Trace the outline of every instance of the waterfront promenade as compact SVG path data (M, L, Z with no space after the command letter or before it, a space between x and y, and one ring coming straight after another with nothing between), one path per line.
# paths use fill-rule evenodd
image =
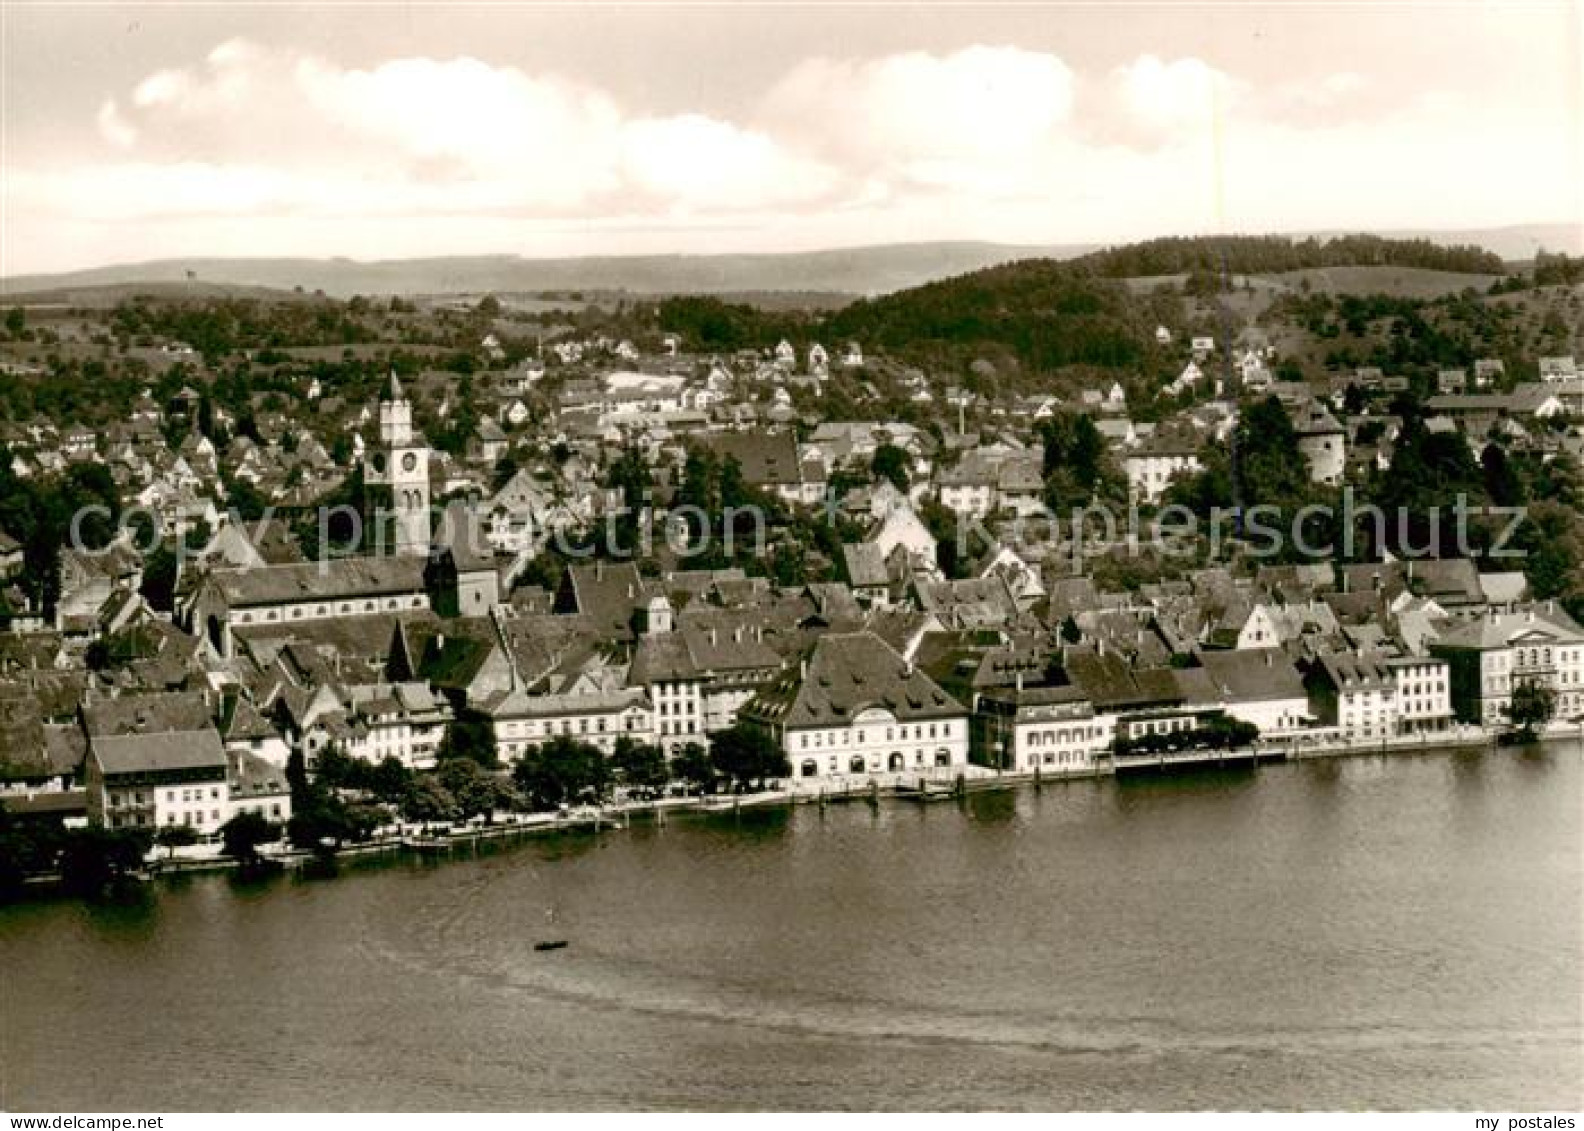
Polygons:
M1499 732L1466 725L1449 731L1349 742L1332 735L1321 741L1293 736L1272 739L1246 748L1121 756L1108 754L1089 766L1063 771L997 770L977 765L787 781L773 788L745 793L678 796L646 801L619 801L535 814L510 814L446 826L403 823L382 828L368 841L339 845L331 855L337 860L408 854L438 856L470 853L483 844L558 834L594 835L625 829L632 820L664 824L669 815L683 813L733 813L778 806L877 803L884 799L926 799L1068 781L1144 773L1237 767L1325 758L1385 757L1498 747ZM150 874L163 875L235 869L237 862L220 854L218 845L198 845L172 853L156 849L149 860ZM262 857L294 871L326 858L312 850L278 844L261 846ZM1549 727L1542 742L1584 741L1584 726L1566 724Z

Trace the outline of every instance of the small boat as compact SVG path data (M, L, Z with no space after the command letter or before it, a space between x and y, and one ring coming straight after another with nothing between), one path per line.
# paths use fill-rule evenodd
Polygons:
M534 944L534 949L541 952L558 950L565 948L569 945L568 940L562 939L558 940L553 940L541 941Z

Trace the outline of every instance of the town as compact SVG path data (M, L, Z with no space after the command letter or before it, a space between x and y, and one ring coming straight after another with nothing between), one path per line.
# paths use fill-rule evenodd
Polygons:
M246 294L204 284L34 296L11 307L0 343L0 890L78 869L95 885L120 872L341 848L407 828L435 837L520 816L726 797L810 800L888 790L915 793L1213 762L1534 740L1584 729L1583 374L1578 367L1582 263L1546 255L1518 271L1483 251L1363 239L1160 241L1064 261L1016 263L874 299L826 307L591 293L333 298L311 293ZM1291 535L1260 546L1242 523L1262 507ZM1340 500L1358 498L1382 518L1358 530ZM1234 520L1218 540L1199 525L1218 513Z

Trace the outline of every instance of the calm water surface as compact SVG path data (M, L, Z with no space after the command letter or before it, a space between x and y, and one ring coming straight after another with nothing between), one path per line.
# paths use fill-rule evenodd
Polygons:
M539 841L452 863L350 867L338 879L239 886L227 877L192 878L131 909L49 904L0 909L0 1107L16 1109L449 1108L1578 1108L1584 1105L1583 749L1554 745L1537 754L1506 751L1318 762L1165 779L1067 783L927 806L893 803L672 820L666 827ZM531 944L552 934L572 940L568 950L539 954Z

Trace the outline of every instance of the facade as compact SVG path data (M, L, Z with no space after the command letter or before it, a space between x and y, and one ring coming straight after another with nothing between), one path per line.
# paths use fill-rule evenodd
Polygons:
M1124 456L1123 465L1129 485L1130 495L1135 501L1151 504L1158 503L1173 479L1181 475L1196 473L1203 468L1198 456L1197 437L1179 432L1158 432Z
M1071 686L1019 687L987 690L979 694L972 720L971 758L974 763L1000 770L1059 774L1089 772L1110 750L1114 736L1115 716L1097 715L1084 692Z
M1398 732L1399 712L1397 697L1397 680L1386 658L1376 654L1338 653L1322 657L1311 669L1306 684L1309 694L1311 711L1322 725L1335 728L1348 741L1363 741L1389 738Z
M518 689L495 696L480 708L491 720L498 751L504 760L515 763L528 749L561 735L594 745L609 754L620 736L647 745L655 741L654 711L643 688L624 688L560 694L532 695Z
M198 730L149 732L90 736L85 768L89 821L110 828L157 828L185 823L202 834L215 834L230 816L229 760L217 732L211 727Z
M1557 719L1569 720L1584 715L1584 632L1560 609L1550 602L1508 612L1493 610L1450 631L1428 645L1431 654L1447 661L1452 708L1459 721L1487 725L1503 725L1513 689L1523 683L1534 683L1554 691L1557 698Z
M767 732L788 757L795 780L892 772L915 772L965 766L970 743L967 709L873 633L826 633L817 640L811 658L795 673L789 673L742 708L740 719Z
M413 429L411 404L404 396L399 382L393 371L386 398L379 404L379 444L366 457L365 478L368 485L388 488L394 520L394 550L403 555L427 555L430 543L430 513L429 450Z
M1387 663L1396 684L1400 734L1433 733L1447 728L1453 721L1450 687L1450 672L1448 663L1442 659L1410 656L1390 659Z

